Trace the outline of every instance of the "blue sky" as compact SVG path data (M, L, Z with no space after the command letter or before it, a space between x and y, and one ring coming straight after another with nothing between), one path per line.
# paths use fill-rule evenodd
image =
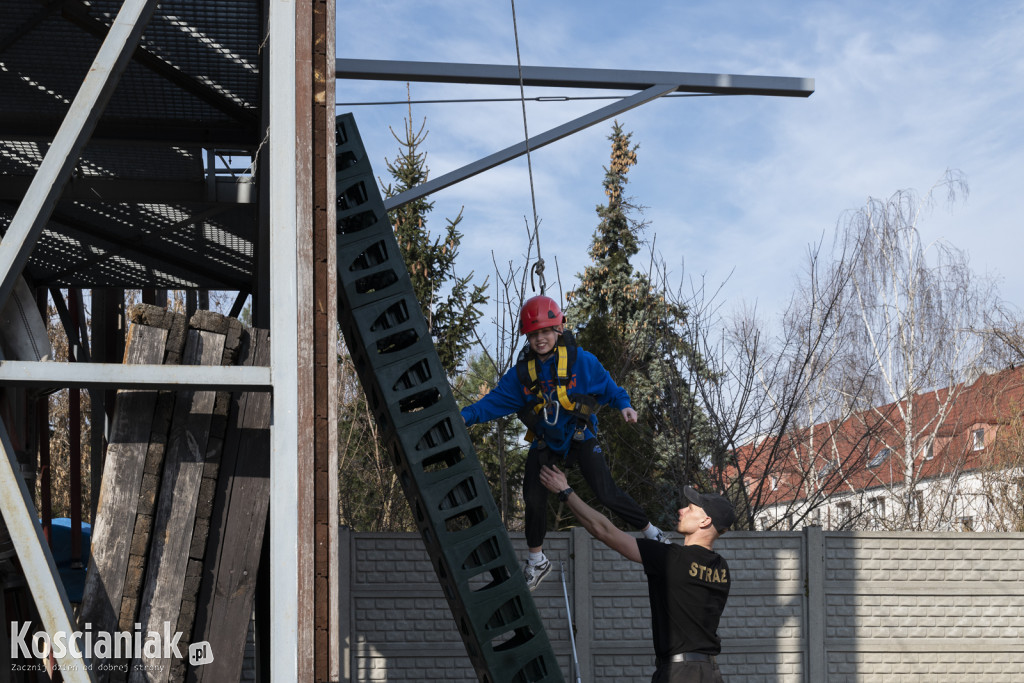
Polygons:
M906 188L926 192L950 168L963 172L971 194L950 209L940 206L921 220L925 240L944 239L969 252L975 270L1002 278L1002 297L1018 305L1024 300L1024 229L1024 172L1024 2L990 1L820 2L665 0L635 2L516 0L516 16L523 65L744 74L815 78L816 92L809 98L739 97L670 98L649 103L617 117L639 146L639 163L631 173L628 194L646 208L647 235L668 265L674 282L704 277L712 289L728 279L718 298L729 309L755 304L763 316L776 315L789 297L809 243L830 237L844 212ZM338 4L337 56L369 59L516 64L511 2L484 0L438 2L379 0ZM609 153L610 120L536 151L531 158L550 290L556 257L564 290L587 264L587 248L597 222L595 206L604 201L601 183ZM438 230L464 206L461 270L494 280L492 254L502 263L522 260L531 205L526 160L521 158L435 194L431 225ZM423 149L433 178L524 139L520 102L413 105L416 125L425 117L429 135ZM398 147L387 128L402 129L405 106L339 107L354 113L378 177L387 177L383 158L394 158ZM607 103L600 100L566 103L526 103L530 134L537 134ZM412 99L518 97L518 88L412 83ZM404 100L406 84L338 81L338 102ZM526 96L612 94L527 88Z

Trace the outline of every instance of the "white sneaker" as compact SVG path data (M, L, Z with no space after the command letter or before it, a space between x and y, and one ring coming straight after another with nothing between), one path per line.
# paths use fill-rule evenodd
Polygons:
M552 564L549 559L539 565L531 565L527 559L523 570L527 585L530 591L533 591L552 569Z

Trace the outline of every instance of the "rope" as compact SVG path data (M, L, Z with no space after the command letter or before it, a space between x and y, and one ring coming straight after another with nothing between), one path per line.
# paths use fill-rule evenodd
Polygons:
M577 683L581 683L581 676L576 648L573 624L565 578L565 561L560 561L560 571L568 621L568 628L572 649L574 666L576 674L576 679Z
M528 131L525 94L515 8L515 0L511 0L511 4L517 63L524 132L524 138L529 179L530 191L533 215L534 237L536 241L538 255L536 263L531 267L531 285L533 281L533 274L537 275L540 287L540 294L544 295L546 288L546 281L544 275L544 262L541 253L540 243L539 224L537 212L531 154Z

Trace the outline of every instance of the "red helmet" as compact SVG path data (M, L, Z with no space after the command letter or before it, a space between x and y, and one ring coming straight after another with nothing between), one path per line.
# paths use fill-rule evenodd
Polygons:
M564 321L564 316L556 302L549 297L541 295L530 298L523 304L520 315L520 334L526 334L543 328L561 326Z

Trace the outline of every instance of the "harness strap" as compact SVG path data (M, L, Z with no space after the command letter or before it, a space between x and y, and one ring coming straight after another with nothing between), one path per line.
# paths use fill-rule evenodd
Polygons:
M538 439L537 432L541 430L537 426L543 419L540 414L544 408L544 404L540 403L536 403L527 406L517 412L517 416L527 428L526 439L531 443Z
M569 394L567 387L575 357L574 337L566 330L560 336L554 352L557 354L555 399L559 408L566 411L574 418L576 438L582 438L583 433L588 426L594 428L590 419L596 412L599 405L595 397L585 394ZM521 382L534 397L535 402L518 411L517 415L527 428L526 439L531 442L537 439L538 426L541 419L545 419L542 415L553 399L542 392L539 377L539 363L537 357L526 347L516 367ZM573 344L571 350L568 344Z

